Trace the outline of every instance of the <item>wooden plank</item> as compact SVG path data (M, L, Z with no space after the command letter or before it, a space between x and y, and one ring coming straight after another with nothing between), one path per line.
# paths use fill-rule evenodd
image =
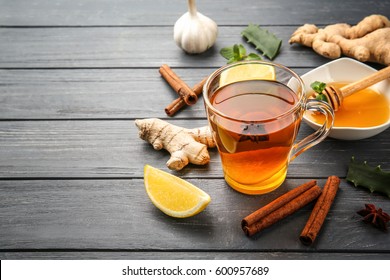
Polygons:
M166 169L165 162L169 159L169 155L165 150L157 151L153 150L151 145L138 138L138 131L135 126L133 120L119 120L115 121L12 121L0 122L0 157L2 161L0 168L0 178L118 178L143 177L143 164L149 164ZM382 164L383 169L390 169L388 153L390 146L390 129L375 137L359 141L344 141L328 139L303 154L291 163L288 176L295 178L301 178L326 177L332 174L345 177L349 160L353 155L359 160L376 160L371 164ZM199 178L203 176L217 178L222 178L219 158L216 149L210 149L211 161L209 165L203 166L191 165L178 173L187 178ZM169 120L173 124L189 128L207 125L206 119L189 120ZM299 136L300 139L314 131L308 126L302 125Z
M158 68L164 63L174 67L209 68L217 68L226 64L226 60L218 53L221 48L238 43L244 43L249 53L255 51L253 47L245 43L240 34L244 27L220 27L218 40L213 48L200 55L188 55L177 47L172 37L172 27L138 27L70 28L0 28L0 68L80 68L133 67L142 68L149 67ZM293 46L288 45L288 40L296 27L290 26L273 26L268 29L284 41L279 55L274 61L290 67L316 67L330 60L318 55L308 48L295 45Z
M0 0L0 100L1 104L0 117L0 259L5 258L143 258L192 258L347 259L390 259L390 249L387 235L362 223L356 212L367 203L375 203L389 213L388 199L352 186L343 180L341 188L319 238L313 247L304 247L297 239L311 209L311 205L253 238L245 237L238 226L241 218L285 192L310 179L318 177L321 187L327 176L334 174L344 178L351 155L389 170L390 130L372 138L360 141L340 141L329 139L300 156L290 164L287 181L275 192L262 196L246 196L233 191L223 180L217 150L211 150L212 161L208 166L188 166L181 172L172 172L205 189L214 198L208 208L196 217L184 220L172 219L159 212L149 201L143 188L143 165L147 163L166 170L165 161L170 157L166 151L154 151L150 145L139 139L133 122L134 118L166 117L161 110L175 95L159 76L156 69L166 62L191 84L226 62L218 53L221 47L244 42L239 33L247 23L254 22L263 25L283 39L284 44L280 55L275 61L302 71L318 66L328 61L307 48L287 45L287 40L296 27L306 22L325 24L341 21L355 23L368 14L390 12L390 2L384 1L373 4L369 1L302 1L298 3L284 0L264 1L248 0L246 12L225 1L198 1L199 10L215 19L221 27L216 47L201 55L189 56L176 47L172 38L172 23L185 11L185 2L180 0L110 1L86 0L75 3L63 0L11 1ZM169 121L188 128L206 124L202 102ZM302 125L300 138L312 132L306 125Z
M157 69L75 69L73 70L0 70L1 82L4 86L0 87L0 98L2 106L0 113L0 118L5 119L72 119L79 118L93 119L142 118L152 116L162 118L167 117L164 108L178 96L160 75ZM191 86L199 82L215 69L174 69L178 75ZM197 104L190 107L175 116L181 117L189 117L204 118L205 114L202 97Z
M174 260L182 259L189 260L268 260L386 260L390 259L390 253L374 253L350 252L346 253L336 252L335 253L329 252L285 252L228 252L224 251L220 252L211 252L207 251L201 252L173 251L167 251L163 252L159 251L142 252L138 251L87 251L83 252L77 251L61 251L52 250L48 251L40 251L28 252L22 251L14 252L0 251L0 259L3 260L56 260L81 260L85 259L90 260L100 259L105 260Z
M154 207L145 193L142 179L127 180L22 180L0 181L0 201L2 201L0 216L1 253L11 251L68 250L92 251L101 250L114 250L148 252L158 251L219 252L280 252L292 253L309 252L331 252L352 255L364 252L371 254L377 253L390 254L388 235L362 222L356 211L364 207L364 203L373 203L389 212L387 197L372 194L362 189L357 189L343 180L338 194L318 238L312 247L306 247L299 242L298 237L310 214L312 205L303 208L296 213L251 238L246 237L240 227L240 219L289 190L308 180L289 179L279 188L273 192L262 196L248 196L235 192L220 179L191 179L190 182L201 187L210 194L212 201L205 211L196 216L186 219L175 219L167 216ZM317 183L322 187L326 180L320 179Z
M76 2L61 0L54 1L46 0L31 1L27 0L15 0L11 1L1 0L0 21L0 26L101 26L114 25L118 26L137 25L167 25L172 26L175 22L187 9L185 1L177 0L145 0L141 1L115 0L85 0ZM215 0L213 1L197 1L198 10L213 19L220 25L244 25L251 22L264 25L296 25L306 23L318 23L329 24L340 22L355 23L367 15L380 13L388 16L390 9L390 3L386 1L364 1L346 0L342 1L332 0L327 1L313 0L290 1L284 0L264 0L260 2L256 0L247 0L238 7L235 1Z
M178 96L159 74L158 69L74 69L70 70L55 69L47 70L0 70L1 81L0 85L0 98L1 102L0 119L16 120L47 119L113 119L146 118L152 116L160 118L167 118L164 108ZM173 69L188 85L193 86L211 73L215 69L193 69ZM175 117L186 118L205 118L205 112L202 97L198 103L179 112ZM299 75L309 71L305 68L293 68Z

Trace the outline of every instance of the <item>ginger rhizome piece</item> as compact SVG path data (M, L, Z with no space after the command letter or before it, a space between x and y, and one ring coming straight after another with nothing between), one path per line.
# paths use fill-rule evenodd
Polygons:
M356 59L363 62L369 61L386 65L390 65L390 22L388 18L382 15L372 15L365 18L355 26L351 26L345 23L340 23L326 26L325 28L319 28L312 24L306 24L298 28L292 35L289 41L290 44L296 43L313 48L314 51L323 56L332 59L339 58L342 54Z
M210 147L216 147L209 127L207 126L192 129L188 129L176 126L160 119L154 118L137 120L136 119L135 123L139 130L139 134L140 138L150 143L156 151L163 148L169 152L171 156L167 163L166 162L167 167L173 170L180 170L188 164L189 162L194 164L201 165L207 164L210 160L210 157L207 148Z

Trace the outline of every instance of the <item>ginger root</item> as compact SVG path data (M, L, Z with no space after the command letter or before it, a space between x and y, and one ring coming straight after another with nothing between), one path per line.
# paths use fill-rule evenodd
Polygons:
M292 35L289 41L290 44L296 43L313 48L314 51L325 57L333 59L338 58L343 54L363 62L369 61L386 65L390 65L390 21L387 17L380 15L372 15L365 18L355 26L351 26L345 23L341 23L329 25L322 29L312 24L306 24L298 28Z
M201 165L207 164L210 160L210 158L207 147L216 147L210 130L208 126L198 128L190 129L179 127L157 118L149 118L151 119L136 120L135 123L139 130L139 134L140 138L150 143L155 150L165 149L172 155L166 164L169 169L176 170L180 170L186 166L189 162L194 164Z

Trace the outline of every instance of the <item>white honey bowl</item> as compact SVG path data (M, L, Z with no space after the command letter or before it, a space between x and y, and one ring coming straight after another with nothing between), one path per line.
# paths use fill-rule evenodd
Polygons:
M309 85L315 81L320 81L325 83L336 82L353 82L361 79L377 71L377 70L365 64L353 59L347 58L341 58L336 60L335 60L316 68L301 76L302 80L304 81L306 93L309 94L312 90ZM381 125L370 127L332 127L329 137L342 140L358 140L368 138L376 135L387 129L390 125L390 116L388 121ZM386 96L390 107L390 80L388 79L369 87ZM321 126L311 120L304 115L303 120L311 127L316 130Z

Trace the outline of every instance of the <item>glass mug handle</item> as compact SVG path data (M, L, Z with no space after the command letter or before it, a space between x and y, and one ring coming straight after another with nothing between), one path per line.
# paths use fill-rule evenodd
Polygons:
M324 140L328 135L333 125L334 121L334 112L330 105L326 102L320 101L313 99L309 99L306 103L305 109L311 111L319 112L325 116L325 121L323 125L316 131L310 135L306 137L294 145L290 154L290 161L294 160L298 156L305 151L310 148Z

